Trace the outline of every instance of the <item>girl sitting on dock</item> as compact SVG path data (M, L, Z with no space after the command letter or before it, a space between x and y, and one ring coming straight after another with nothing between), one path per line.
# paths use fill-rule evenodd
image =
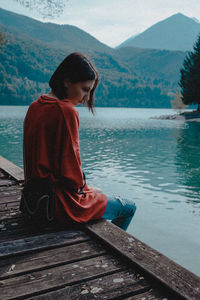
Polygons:
M79 117L76 108L77 104L86 104L91 112L94 113L94 93L99 81L99 77L97 71L92 63L87 57L80 53L72 53L64 59L55 71L52 76L49 83L51 90L48 94L42 95L30 105L24 121L24 163L25 183L20 206L22 212L32 221L42 224L43 221L53 222L64 225L71 221L77 223L83 223L93 220L104 218L111 220L115 224L125 230L126 230L134 215L136 208L134 203L120 198L107 196L98 189L89 187L86 183L85 176L81 168L79 140Z

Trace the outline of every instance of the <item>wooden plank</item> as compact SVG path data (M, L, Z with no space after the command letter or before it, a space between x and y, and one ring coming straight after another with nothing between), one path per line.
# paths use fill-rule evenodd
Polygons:
M81 231L75 231L69 230L71 231L63 231L29 237L23 239L19 239L7 242L2 242L0 245L0 258L2 258L6 256L9 256L18 254L22 254L38 250L45 249L49 249L58 246L62 246L74 243L76 242L88 240L89 238L86 234Z
M0 201L3 202L4 198L15 197L19 197L20 194L21 196L21 190L17 189L12 191L8 192L10 191L5 192L1 192L0 195Z
M0 182L0 186L10 186L15 184L17 183L13 180L9 179L1 179Z
M35 230L33 231L32 229L30 232L30 229L25 227L25 225L23 226L18 226L18 224L15 228L15 226L6 227L5 229L3 228L0 232L0 245L5 242L9 242L10 241L24 239L37 236L44 234L44 230L41 229ZM45 234L54 233L58 231L57 229L53 227L48 227L50 228L45 229ZM65 228L65 230L71 230L72 228L72 227L70 228ZM60 229L63 231L64 228ZM89 236L88 239L90 239ZM5 222L4 220L3 223Z
M141 296L146 295L146 291L149 291L151 287L143 278L138 278L135 274L130 271L122 271L93 280L88 281L51 292L47 294L37 296L30 299L41 300L52 300L57 299L61 300L80 299L84 300L101 299L123 299L130 295L140 295L140 299L147 299ZM162 300L164 298L162 294ZM156 299L161 299L157 297Z
M12 209L11 207L11 209L3 211L0 211L0 223L14 217L14 216L18 217L19 213L19 209L18 208L14 209L14 208ZM21 219L21 214L20 217Z
M0 195L0 201L3 201L4 198L12 196L15 197L13 196L17 196L21 195L21 190L22 188L17 185L13 186L14 185L7 187L6 188L5 186L3 190L1 186Z
M1 156L0 157L0 169L4 170L7 173L12 176L15 180L19 182L24 181L24 174L23 170L11 162Z
M31 272L36 271L43 270L43 269L71 263L79 261L84 259L88 259L94 257L99 256L106 253L106 250L99 245L98 245L93 241L85 241L87 242L82 242L78 244L73 245L69 245L53 249L49 249L45 251L36 252L27 254L22 256L23 255L17 255L14 257L3 259L0 260L0 280L2 280L11 277L17 276Z
M1 193L0 202L0 212L5 212L3 211L14 209L18 209L19 212L19 208L21 197L21 192L19 191L14 194L10 194L9 196L8 194L2 195Z
M19 204L20 202L21 197L21 193L17 193L19 194L5 196L2 200L2 198L0 198L0 202L1 206L2 204L11 203L15 203L15 202Z
M124 267L118 260L114 259L109 255L97 257L87 260L79 261L79 262L56 267L41 271L38 271L23 275L12 278L6 279L0 282L0 294L2 300L30 297L56 289L60 288L80 282L84 280L94 279L103 275L110 274L123 269Z
M19 204L20 202L21 197L21 193L17 193L13 195L11 195L13 194L2 197L0 197L0 204L3 205L1 204L11 203L15 203L15 202Z
M1 230L0 233L0 246L1 244L2 243L11 240L16 240L21 238L25 238L29 236L30 236L30 234L27 230L26 228L20 228L9 230L4 222L4 221L0 224L3 225Z
M150 275L151 278L158 281L166 287L172 290L180 296L186 299L193 299L195 300L200 299L200 278L191 272L182 267L171 260L157 251L148 246L129 234L125 232L116 226L107 221L102 219L101 221L96 222L92 222L86 225L87 232L97 237L102 241L111 247L119 253L134 265L138 267L143 273Z
M15 219L19 219L20 221L24 218L22 218L22 214L19 210L18 208L16 209L11 209L6 212L6 210L4 214L2 214L4 213L0 211L0 222L3 221L3 217L5 222L10 222L13 218L13 220Z
M173 300L171 299L175 300L179 300L176 298L170 297L166 296L168 297L163 297L163 295L158 291L154 289L150 289L150 291L137 295L131 296L125 299L128 300Z
M24 223L22 219L15 218L11 218L0 222L0 242L2 242L2 236L5 234L11 233L15 233L16 235L16 231L23 229L25 232ZM7 220L10 220L9 225L7 221ZM16 240L17 238L18 237L13 238Z
M13 217L12 218L8 218L0 222L0 240L1 244L5 239L5 241L9 241L9 235L11 235L13 240L19 239L18 234L21 234L22 232L31 237L31 231L27 228L22 217L17 217L19 218ZM34 235L44 233L44 231L42 232L38 228L38 231L34 230L35 231L31 230ZM56 230L54 229L55 230L51 230L51 232ZM5 238L6 236L6 240Z
M18 209L19 207L19 202L15 201L13 202L9 203L11 202L5 203L0 203L0 212L6 210L14 209Z
M44 234L44 230L40 229L36 230L31 230L24 225L25 226L18 226L17 224L17 227L10 225L12 226L6 224L8 219L5 222L5 220L0 224L4 223L6 228L2 228L0 231L0 243L16 240L23 239L34 236ZM55 231L57 232L56 228L52 227L48 227L50 228L45 229L45 233L55 233ZM73 228L65 228L65 230L68 229L68 230ZM13 219L9 220L10 221ZM21 219L22 221L22 218ZM63 228L62 229L63 231Z
M11 241L19 239L25 239L31 237L36 236L42 233L40 232L39 234L38 232L30 233L31 232L25 229L27 228L19 228L16 230L9 230L11 231L6 230L2 232L1 231L0 238L0 244L2 243ZM55 230L47 231L52 233L52 231L55 232Z
M21 218L17 218L13 217L13 218L8 219L0 222L0 233L6 229L7 231L11 230L12 232L13 228L15 230L19 228L21 228L25 226L24 224L24 220Z
M12 191L15 191L23 189L22 188L22 184L18 185L17 185L6 187L0 187L0 195L3 193L12 193Z

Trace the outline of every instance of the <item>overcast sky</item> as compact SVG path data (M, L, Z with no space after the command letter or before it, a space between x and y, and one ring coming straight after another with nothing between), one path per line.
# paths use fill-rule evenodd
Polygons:
M115 47L128 38L142 32L154 24L176 13L180 12L187 16L200 20L200 0L67 0L69 1L56 0L65 3L64 11L60 16L53 19L42 19L41 14L37 11L25 9L24 7L17 2L18 0L0 0L0 7L16 12L25 14L44 21L49 21L62 24L72 24L88 32L102 42L112 47Z

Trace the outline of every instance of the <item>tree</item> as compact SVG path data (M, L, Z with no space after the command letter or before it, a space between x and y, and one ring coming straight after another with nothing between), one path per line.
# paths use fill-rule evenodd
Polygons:
M183 68L180 70L181 76L180 80L179 85L181 88L182 100L184 104L198 104L198 112L200 109L200 35L199 35L195 44L193 48L193 52L189 52L185 58L183 64Z
M180 114L182 111L184 109L188 106L184 104L182 100L182 96L181 93L177 92L176 93L174 99L170 101L173 109L177 111Z

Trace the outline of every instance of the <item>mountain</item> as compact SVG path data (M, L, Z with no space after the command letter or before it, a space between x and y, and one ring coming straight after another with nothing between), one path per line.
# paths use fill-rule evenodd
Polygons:
M18 32L25 35L30 38L33 38L40 41L45 42L53 46L58 47L70 47L74 52L78 49L81 51L88 49L99 51L111 51L112 49L106 45L102 43L89 34L75 26L69 25L60 25L52 23L44 23L25 16L14 13L0 8L0 23L10 29Z
M97 89L95 102L96 106L121 107L149 107L166 108L170 107L170 101L178 88L179 70L186 53L179 51L171 51L142 49L130 47L128 48L112 49L101 43L83 31L76 28L71 35L65 30L66 37L60 38L60 26L49 23L44 23L3 10L0 10L0 25L6 36L6 43L0 50L0 104L13 105L28 105L41 94L49 91L48 82L51 75L59 63L70 53L75 50L83 51L90 57L96 66L100 74L101 81ZM73 35L78 32L76 39ZM67 24L63 27L69 29Z
M180 50L185 51L192 50L193 45L197 37L200 32L200 25L197 21L182 14L178 13L162 21L157 23L146 30L144 32L125 41L116 48L127 47L135 47L153 49Z

